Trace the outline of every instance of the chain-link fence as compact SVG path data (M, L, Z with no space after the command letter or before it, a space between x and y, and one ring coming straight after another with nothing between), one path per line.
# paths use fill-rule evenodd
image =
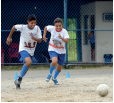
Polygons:
M20 58L20 54L18 53L18 49L20 37L20 32L16 31L14 33L12 37L13 40L11 45L6 45L6 40L13 25L20 24L27 24L27 19L28 15L33 14L37 15L37 23L42 31L42 36L43 34L43 30L45 26L49 25L53 25L53 23L54 19L58 17L62 18L64 22L67 26L66 26L70 37L69 42L67 46L67 53L66 62L64 63L76 63L74 64L83 63L103 63L108 62L112 63L114 61L112 60L113 54L113 5L113 1L111 0L104 0L100 1L94 0L79 0L81 1L73 0L22 0L2 0L1 3L1 61L2 65L7 64L15 63L16 64L20 64L19 60ZM37 43L36 49L34 55L33 63L48 63L50 62L50 58L48 52L48 48L50 37L51 36L49 32L47 34L48 41L46 44L43 40L41 44ZM64 10L66 9L67 10L66 17ZM67 22L65 21L64 20L64 18L67 18ZM64 3L66 3L66 7L64 7Z

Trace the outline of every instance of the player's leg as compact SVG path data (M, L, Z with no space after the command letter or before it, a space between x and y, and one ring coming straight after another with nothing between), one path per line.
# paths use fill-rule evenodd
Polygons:
M91 42L90 46L91 44L91 61L93 61L93 44Z
M53 70L55 69L58 59L57 61L57 53L53 51L50 51L49 54L52 61L50 64L50 70L48 76L47 75L46 80L48 83L50 79L51 79Z
M52 63L50 63L50 73L51 75L56 66L57 62L57 57L52 57Z
M93 51L91 47L91 61L93 61Z
M26 73L27 73L28 69L31 65L32 62L30 57L27 57L23 60L25 60L25 64L24 64L19 76L19 77L23 78Z
M52 81L57 85L59 85L59 83L56 78L57 78L57 77L61 71L62 65L57 64L57 68L55 69L55 73L53 77L52 76Z
M93 49L93 59L95 62L95 49Z
M55 84L58 85L59 85L59 84L56 78L57 78L57 77L61 71L62 66L64 63L65 54L58 54L58 62L57 67L55 71L55 73L52 79Z
M95 43L91 44L91 57L92 61L95 61Z
M93 45L93 59L95 62L95 42Z
M22 79L28 70L28 68L31 64L32 62L30 56L27 51L22 51L20 52L21 58L21 60L26 64L24 64L22 69L17 80L14 81L16 82L14 82L16 86L17 89L20 89L20 86Z

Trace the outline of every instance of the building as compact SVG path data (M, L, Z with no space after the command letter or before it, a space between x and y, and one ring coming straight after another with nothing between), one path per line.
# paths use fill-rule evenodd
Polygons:
M95 32L95 62L105 62L104 55L105 54L113 54L113 30L112 32L113 28L113 1L96 1L94 2L82 5L81 6L81 27L82 31L84 29L90 29L88 30L94 29L95 30L94 34ZM82 44L82 62L91 62L91 47L89 41L87 40L87 36L90 31L83 31L81 32L82 42L81 40ZM92 27L93 24L93 28Z

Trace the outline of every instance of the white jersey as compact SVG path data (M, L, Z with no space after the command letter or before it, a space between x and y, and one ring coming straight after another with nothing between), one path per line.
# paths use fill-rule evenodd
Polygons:
M39 26L35 26L33 29L29 29L28 26L29 25L15 25L15 28L21 32L20 40L19 47L19 52L23 50L26 50L32 57L34 54L35 48L37 44L37 41L36 41L32 39L31 38L31 34L30 36L31 32L33 34L35 38L42 38L41 34L41 30L40 30Z
M63 28L62 29L60 32L56 31L55 26L53 26L49 25L48 27L47 25L47 32L48 30L51 34L51 36L49 44L48 51L54 51L58 53L59 54L65 54L66 53L65 46L65 42L61 39L58 37L58 33L59 35L60 33L61 37L70 39L69 38L69 36L67 30Z

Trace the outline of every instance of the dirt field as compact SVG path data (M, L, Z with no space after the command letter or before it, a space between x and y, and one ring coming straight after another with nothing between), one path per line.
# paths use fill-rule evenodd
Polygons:
M29 70L23 80L21 86L21 90L17 90L15 89L14 80L14 76L16 71L1 71L1 101L4 102L113 102L113 67L101 67L99 68L80 69L69 69L70 78L66 78L66 74L67 70L63 70L57 78L60 84L61 85L54 85L54 84L51 79L50 82L46 82L45 79L49 71L50 70ZM97 94L96 89L99 84L105 84L109 86L109 94L105 97L101 97ZM17 70L18 76L21 70Z

